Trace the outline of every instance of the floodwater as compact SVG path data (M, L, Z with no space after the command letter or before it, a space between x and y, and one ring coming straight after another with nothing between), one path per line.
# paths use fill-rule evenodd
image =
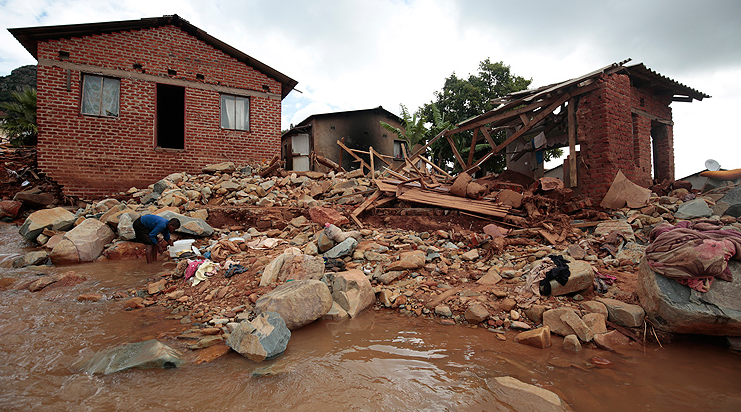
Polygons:
M143 259L132 262L104 262L44 270L49 274L72 270L88 279L80 284L32 293L20 288L0 292L0 411L129 411L360 410L414 410L455 411L506 410L487 389L487 379L507 375L558 393L575 411L630 411L741 410L741 356L714 340L685 340L661 346L653 345L619 354L589 348L574 354L561 349L562 340L554 335L554 347L541 350L512 342L513 332L504 343L484 329L441 325L426 319L411 318L388 311L366 311L354 320L343 322L319 321L293 332L286 353L275 360L258 364L232 352L210 363L188 363L175 370L130 370L106 376L89 376L74 369L71 365L97 352L119 344L157 338L163 333L183 330L179 322L163 319L168 314L152 308L124 312L122 299L80 303L75 300L81 293L102 293L109 297L117 290L139 289L162 268L158 265L147 266ZM12 260L29 248L13 225L0 225L0 278L12 278L16 287L29 282L40 273L38 269L10 269ZM608 359L615 366L604 369L591 367L590 358L597 356ZM269 366L272 376L254 376L252 371Z

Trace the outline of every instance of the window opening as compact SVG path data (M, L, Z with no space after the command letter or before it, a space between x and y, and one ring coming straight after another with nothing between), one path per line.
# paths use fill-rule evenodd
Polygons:
M249 98L230 95L221 95L221 127L224 129L249 130Z
M185 127L185 91L184 87L161 84L157 84L156 107L156 138L157 146L163 148L180 149L184 149Z
M85 74L83 79L81 113L88 115L114 117L118 117L119 113L120 85L120 79Z
M394 158L398 160L400 160L404 158L404 152L402 149L402 144L408 153L408 147L406 141L396 140L394 142Z

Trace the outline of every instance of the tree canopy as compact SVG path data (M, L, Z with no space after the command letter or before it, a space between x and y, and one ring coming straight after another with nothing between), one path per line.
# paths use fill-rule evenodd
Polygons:
M37 100L36 88L25 87L22 92L16 91L12 92L12 101L0 103L0 111L5 111L4 115L0 117L0 127L10 139L10 143L14 146L31 145L36 144L37 130L36 118Z

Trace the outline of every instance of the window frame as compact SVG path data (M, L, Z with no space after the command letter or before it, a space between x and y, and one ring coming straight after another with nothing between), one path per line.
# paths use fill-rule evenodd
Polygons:
M405 158L404 153L406 152L408 156L409 149L406 140L394 139L393 143L394 147L394 160L399 161L403 161ZM397 157L396 151L397 143L399 146L399 153ZM402 150L401 146L405 146L406 151Z
M90 73L82 73L81 86L80 90L81 94L80 101L80 114L85 116L109 118L119 118L121 114L121 79L119 78ZM86 106L85 102L90 97L86 98L86 90L90 90L86 86L91 84L89 80L94 79L100 79L100 85L99 96L94 96L99 99L97 103L98 109L97 113L86 111ZM107 110L103 100L105 95L106 81L110 81L115 82L116 86L115 103L116 112L114 113Z
M221 129L226 130L243 131L247 132L251 131L251 127L250 123L251 117L251 98L247 96L243 96L225 93L219 93L219 106L220 108L219 123ZM246 109L244 111L244 127L242 128L238 127L237 118L238 102L244 101L246 105ZM227 111L227 99L232 99L234 109L233 118L230 122L229 116L224 113ZM225 126L225 119L227 123Z

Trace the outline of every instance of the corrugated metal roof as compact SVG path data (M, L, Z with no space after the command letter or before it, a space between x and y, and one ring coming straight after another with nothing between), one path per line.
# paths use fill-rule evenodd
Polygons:
M140 29L172 25L180 28L189 34L280 82L282 86L282 99L299 83L297 81L244 53L210 35L177 15L166 15L166 16L133 20L82 24L31 27L23 28L12 28L7 30L37 59L37 46L39 42L56 39Z
M675 95L683 95L700 101L704 98L710 98L711 96L689 87L661 74L647 67L642 63L638 63L633 65L624 66L629 76L642 78L645 80L655 83L673 91Z

